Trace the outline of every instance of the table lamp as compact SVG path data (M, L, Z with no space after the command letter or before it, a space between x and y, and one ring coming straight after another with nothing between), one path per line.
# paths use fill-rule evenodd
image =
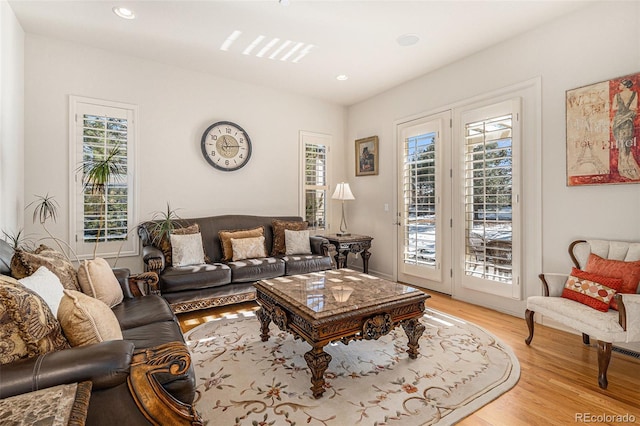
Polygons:
M340 227L340 233L337 233L338 236L350 236L351 234L347 232L347 226L345 214L344 200L354 200L355 198L351 191L348 183L342 182L337 184L335 191L332 196L332 199L340 200L342 203L342 215Z

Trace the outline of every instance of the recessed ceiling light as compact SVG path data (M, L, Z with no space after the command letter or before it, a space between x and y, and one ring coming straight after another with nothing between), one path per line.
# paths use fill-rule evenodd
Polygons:
M341 75L336 76L336 79L340 81L344 81L348 79L349 78L348 76L344 74L339 74Z
M396 40L396 41L399 45L404 47L413 45L419 42L420 40L419 36L415 34L406 34L399 36Z
M118 16L124 19L135 19L135 13L131 10L127 8L121 7L115 7L111 10Z

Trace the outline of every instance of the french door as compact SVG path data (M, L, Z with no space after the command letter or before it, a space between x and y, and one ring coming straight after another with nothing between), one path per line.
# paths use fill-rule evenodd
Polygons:
M450 111L441 113L403 123L397 126L398 154L399 163L398 198L398 281L445 293L451 295L451 243L452 239L451 218L451 181L450 174L451 152Z
M398 160L398 239L397 280L448 294L472 296L478 292L514 299L520 299L521 227L521 207L520 199L521 175L520 98L514 98L484 105L457 109L397 124Z

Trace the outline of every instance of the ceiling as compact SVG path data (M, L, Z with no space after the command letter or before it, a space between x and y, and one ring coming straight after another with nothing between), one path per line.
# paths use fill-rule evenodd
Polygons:
M364 1L290 0L285 7L276 0L252 1L151 1L88 0L80 1L54 1L13 0L9 2L25 32L57 38L236 80L313 97L344 105L350 105L534 28L585 6L590 1L560 0L468 1ZM125 6L135 13L136 19L126 21L112 12L114 6ZM397 43L398 36L416 34L421 41L413 45L403 47ZM242 32L225 52L219 48L234 31ZM264 36L249 55L242 53L258 36ZM286 61L280 60L285 53L299 43L303 43ZM288 39L289 44L273 59L268 58ZM296 63L292 62L309 44L308 53ZM344 82L336 79L340 73L349 76ZM279 39L269 50L265 46L275 38ZM262 50L264 57L256 56Z

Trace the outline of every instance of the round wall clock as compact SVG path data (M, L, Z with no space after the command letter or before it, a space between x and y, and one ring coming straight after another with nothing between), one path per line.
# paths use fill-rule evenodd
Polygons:
M227 121L221 121L213 124L207 128L202 137L201 142L201 147L203 155L210 165L222 171L231 171L239 169L246 165L250 158L252 150L250 138L244 129L235 123Z

